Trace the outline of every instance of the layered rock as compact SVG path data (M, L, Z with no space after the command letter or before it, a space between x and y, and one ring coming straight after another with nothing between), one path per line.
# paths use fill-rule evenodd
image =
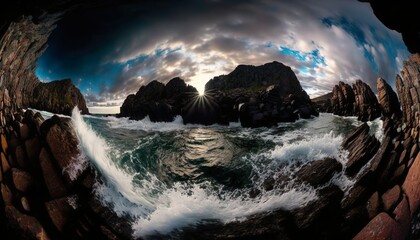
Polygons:
M381 106L382 114L387 117L392 117L393 113L395 118L400 118L402 115L401 108L397 95L393 90L389 84L382 78L378 78L377 82L378 96L379 102Z
M360 80L357 80L352 87L350 85L340 81L333 89L331 100L331 109L334 114L342 116L358 116L358 120L363 121L370 121L381 116L380 106L376 97L369 86L365 83Z

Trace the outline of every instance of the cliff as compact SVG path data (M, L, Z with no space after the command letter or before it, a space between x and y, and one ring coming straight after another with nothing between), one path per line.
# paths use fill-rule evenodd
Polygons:
M70 80L62 81L56 81L49 83L41 83L35 74L36 64L37 59L40 57L47 47L47 39L55 27L55 23L59 20L61 14L55 14L49 15L45 14L37 18L36 24L31 16L23 17L18 22L12 22L1 38L0 43L0 97L7 94L13 104L13 109L32 107L33 108L69 115L74 106L79 106L83 113L87 114L88 112L84 99L79 90L72 84Z

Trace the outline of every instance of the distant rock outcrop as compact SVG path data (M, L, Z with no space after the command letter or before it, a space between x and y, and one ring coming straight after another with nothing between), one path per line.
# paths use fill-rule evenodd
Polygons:
M278 62L271 62L260 66L240 65L232 72L227 75L218 76L209 81L206 85L206 94L215 100L220 105L226 109L230 109L229 119L225 119L225 121L233 121L239 117L242 126L247 127L251 127L272 126L279 122L292 122L299 118L308 118L313 115L318 117L318 113L310 100L308 95L302 88L296 76L290 67ZM224 96L223 102L218 99L220 95Z
M147 116L154 122L166 121L172 121L176 115L181 115L185 124L189 123L209 125L217 123L222 124L240 120L243 127L251 127L272 126L279 122L292 122L299 118L308 118L312 115L318 115L308 96L301 86L291 68L277 62L271 62L258 67L241 65L236 68L232 73L214 78L207 83L204 96L200 96L194 87L186 85L182 79L176 78L170 80L166 86L160 82L154 81L145 86L142 86L138 92L127 97L122 106L119 116L139 120Z
M333 113L342 116L358 116L359 121L370 121L379 117L380 117L381 113L380 106L376 97L369 86L361 80L357 80L352 87L350 85L340 81L333 89L331 100L331 109Z
M333 93L331 92L328 93L311 99L312 103L316 106L319 112L332 112L331 100Z
M63 80L59 80L46 83L39 83L34 89L32 94L33 98L30 102L29 106L33 108L40 109L55 113L59 113L67 115L71 115L71 112L76 105L83 114L88 114L89 112L87 107L83 96L78 88L76 88L70 79L65 79Z
M127 97L120 109L119 117L128 117L131 119L140 120L148 116L152 122L169 122L173 121L176 115L181 115L182 111L189 103L193 101L194 97L198 96L198 92L194 87L187 85L181 78L174 78L165 85L157 81L151 81L147 86L142 86L136 94L132 94Z

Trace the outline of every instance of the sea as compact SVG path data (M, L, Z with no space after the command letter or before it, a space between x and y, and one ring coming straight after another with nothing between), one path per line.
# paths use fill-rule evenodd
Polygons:
M94 184L94 190L99 199L119 215L130 220L134 236L147 238L156 234L169 235L184 228L216 221L224 223L243 220L251 215L279 209L291 210L304 206L318 197L318 189L294 180L295 173L306 163L330 157L334 158L345 166L348 154L341 146L344 138L353 130L362 124L356 117L342 117L327 113L322 113L317 117L299 120L293 123L279 123L276 127L266 128L242 128L239 122L232 122L228 126L216 125L207 126L184 124L180 115L173 122L163 123L151 122L148 117L139 121L100 115L81 115L76 107L71 117L79 142L82 155L71 171L78 172L87 164L91 164L100 172L104 179ZM337 185L346 193L355 181L345 176L344 171L334 175L329 184ZM369 123L371 134L382 140L383 136L382 121L378 119ZM284 184L274 184L273 189L267 189L266 184L268 179L276 179L287 175L291 180ZM47 112L39 111L46 119L54 115ZM251 192L258 192L258 196L252 196Z

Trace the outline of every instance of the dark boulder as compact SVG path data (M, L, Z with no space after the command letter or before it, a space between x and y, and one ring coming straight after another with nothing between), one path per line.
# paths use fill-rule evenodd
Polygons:
M298 179L311 185L315 187L322 185L328 182L332 178L334 174L342 170L342 166L337 160L330 158L324 158L326 159L311 162L303 166L296 174Z
M342 145L344 149L349 151L348 159L346 165L346 173L352 176L358 173L361 167L362 167L375 155L379 148L380 144L378 140L373 136L369 136L369 126L365 123L356 129L345 139Z

